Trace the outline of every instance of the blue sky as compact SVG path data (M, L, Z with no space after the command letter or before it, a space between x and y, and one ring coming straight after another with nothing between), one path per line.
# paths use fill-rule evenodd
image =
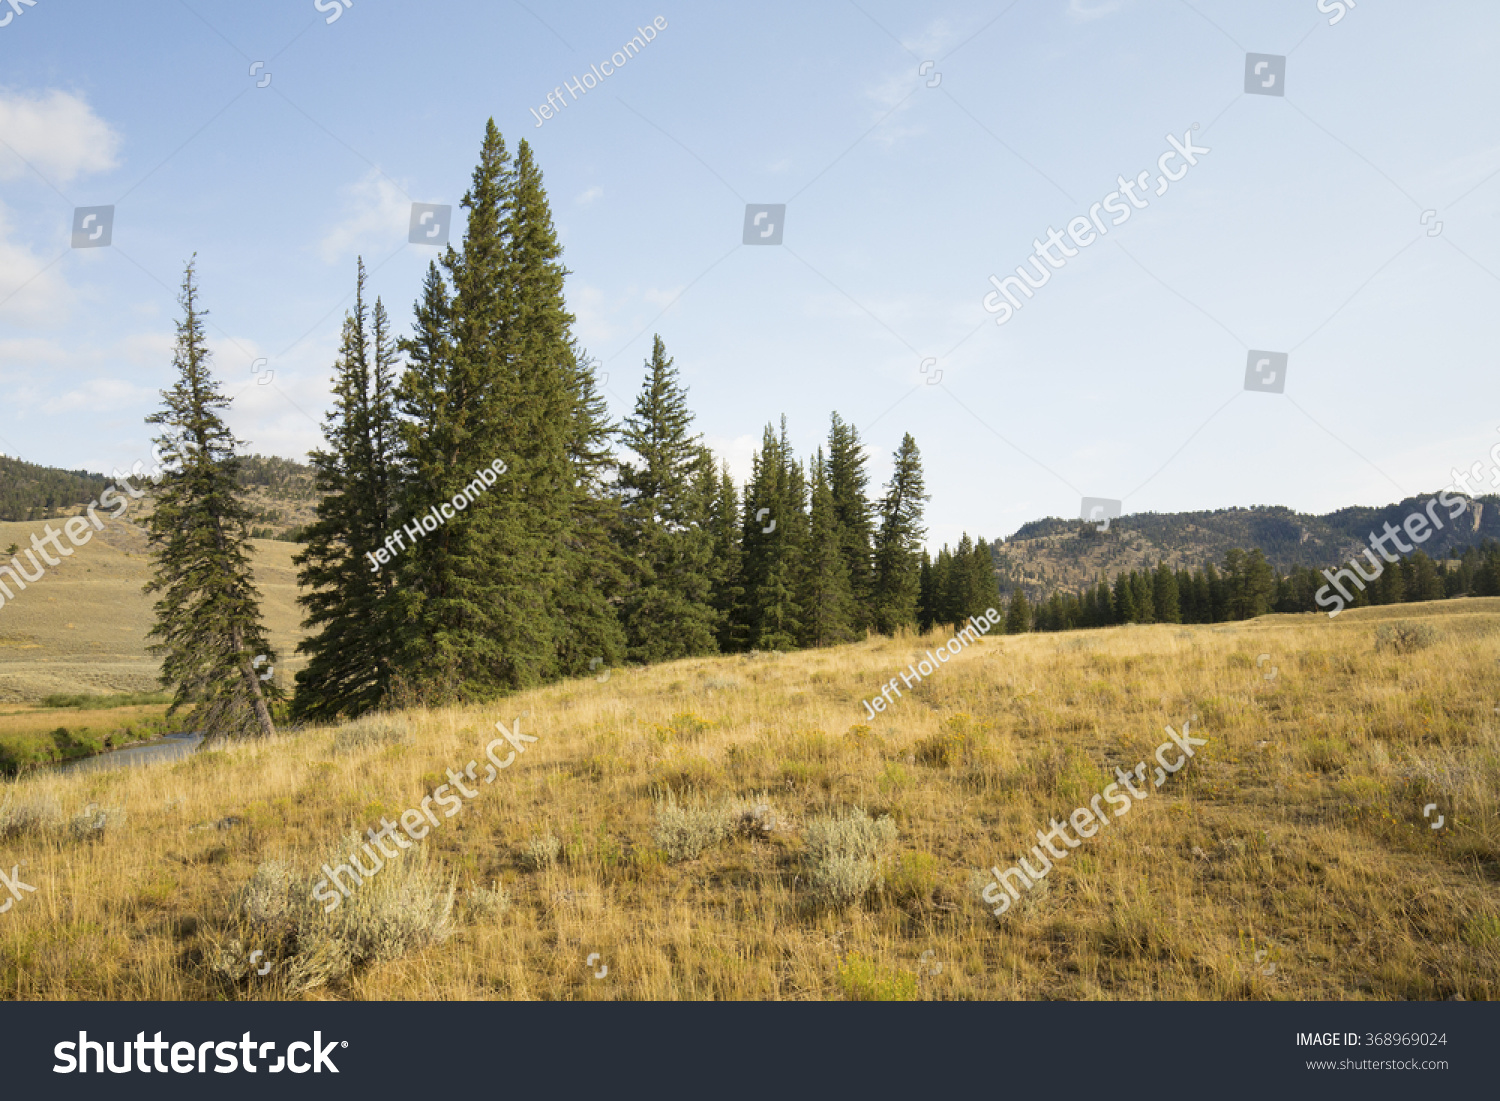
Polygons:
M235 402L231 423L255 450L299 458L316 442L357 254L402 331L433 249L406 242L411 203L459 203L488 117L536 147L563 242L577 333L604 370L613 412L627 414L655 331L677 359L704 437L744 476L763 425L784 414L801 455L823 440L834 408L864 431L877 481L906 430L923 450L933 546L967 531L996 537L1042 515L1077 517L1082 496L1123 499L1126 513L1272 504L1316 512L1435 490L1500 442L1500 314L1500 9L1482 0L1342 0L1109 0L640 6L435 0L420 5L302 0L111 3L95 0L0 2L0 181L0 451L51 465L107 471L150 456L145 417L166 384L182 262L196 251L218 373ZM1048 236L1145 169L1153 183L1170 134L1210 150L1164 193L1072 257L1002 326L984 306L991 274L1008 275ZM637 56L539 126L532 111L656 20L665 25ZM747 203L787 203L783 245L748 247L741 238ZM70 248L74 207L115 205L110 247ZM1249 351L1288 352L1284 394L1245 390ZM1246 53L1285 56L1284 96L1245 94Z

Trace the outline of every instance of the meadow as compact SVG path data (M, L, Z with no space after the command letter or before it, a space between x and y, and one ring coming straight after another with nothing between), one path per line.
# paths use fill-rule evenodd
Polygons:
M1494 999L1500 981L1500 599L1467 599L1207 626L1162 625L985 638L867 724L860 701L947 636L906 636L808 652L692 659L556 684L484 706L423 710L237 744L174 764L80 775L34 774L0 784L0 863L35 888L0 917L0 993L10 999ZM1052 819L1065 816L1192 718L1196 757L1113 827L1086 841L998 920L979 896L991 867L1014 864ZM348 851L348 835L396 818L484 756L498 720L538 739L465 804L328 914L306 898L320 865Z

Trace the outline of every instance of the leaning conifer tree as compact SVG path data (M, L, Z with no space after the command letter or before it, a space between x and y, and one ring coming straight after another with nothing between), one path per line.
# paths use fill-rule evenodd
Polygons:
M317 518L304 532L305 549L292 560L299 566L300 602L308 612L304 625L311 632L297 648L310 656L307 667L298 673L292 713L301 719L324 720L361 714L387 703L392 687L393 570L375 557L388 558L399 457L393 394L396 352L384 306L378 299L370 316L364 294L366 277L363 260L359 261L354 309L346 316L334 383L334 406L325 419L324 434L328 449L310 453L318 493Z
M238 442L219 415L230 403L209 371L210 354L202 328L206 312L199 309L194 261L186 265L179 301L184 317L178 322L174 361L179 377L171 389L162 392L163 409L146 419L164 430L155 441L174 461L162 472L154 510L146 525L154 572L144 591L158 594L150 652L162 658L161 684L174 690L169 715L191 706L191 720L207 740L275 732L269 704L280 692L261 678L260 665L276 661L264 633L250 562L248 524L251 516L236 481Z

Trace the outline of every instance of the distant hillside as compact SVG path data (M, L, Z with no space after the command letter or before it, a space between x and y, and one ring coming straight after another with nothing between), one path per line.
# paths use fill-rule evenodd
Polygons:
M315 518L316 495L311 467L283 458L252 455L242 459L239 483L249 490L248 503L253 513L251 535L258 538L290 539Z
M993 555L1003 590L1018 586L1032 600L1058 590L1075 590L1099 578L1164 562L1174 568L1198 569L1211 562L1219 565L1229 548L1261 548L1276 571L1284 573L1296 566L1320 568L1345 560L1365 546L1370 532L1380 533L1386 521L1398 527L1407 516L1426 507L1429 495L1381 507L1354 506L1320 516L1297 513L1279 505L1180 513L1141 513L1110 521L1108 532L1097 531L1098 523L1048 518L1023 525L1011 538L993 545ZM1421 547L1434 560L1488 538L1500 539L1500 499L1492 495L1472 500L1470 510L1428 539ZM1446 520L1447 510L1439 506L1438 515Z
M316 501L311 467L283 458L252 455L243 457L238 483L247 489L247 503L252 512L251 535L256 538L291 540L302 527L313 520ZM19 522L71 515L98 498L112 480L104 475L80 471L65 471L0 456L0 522ZM151 513L150 483L144 484L149 495L131 509L131 519L139 522Z
M81 470L67 471L37 465L17 459L0 456L0 521L24 522L67 514L96 498L109 483L104 476Z

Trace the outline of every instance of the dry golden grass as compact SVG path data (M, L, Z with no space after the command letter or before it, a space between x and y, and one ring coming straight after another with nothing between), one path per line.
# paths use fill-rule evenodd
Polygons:
M8 575L4 578L16 598L0 606L0 702L34 701L53 694L92 693L143 693L158 690L159 661L146 654L147 634L153 624L152 599L142 592L151 568L144 532L130 522L106 520L106 528L23 591L17 591ZM305 661L292 653L303 635L292 556L299 548L294 544L269 540L255 540L253 567L269 639L280 653L276 676L285 685ZM0 522L0 551L13 544L29 548L31 534L42 535L48 521Z
M264 862L280 859L304 870L344 834L396 816L483 753L500 719L540 739L421 844L443 881L459 885L453 936L302 995L362 999L815 999L853 997L1000 999L1496 998L1500 984L1500 600L1467 600L1208 627L1159 626L989 640L973 647L868 725L860 701L938 639L903 638L800 654L691 660L550 686L488 707L410 713L413 743L336 749L332 730L306 731L139 771L25 778L2 789L16 800L55 800L65 816L91 803L125 808L124 822L81 839L26 833L0 841L0 862L38 889L0 917L0 990L9 999L277 997L276 975L224 985L207 963L236 925L232 901ZM1041 829L1099 792L1115 766L1133 767L1190 714L1207 746L1150 798L1078 849L998 922L976 895L974 875L1015 861ZM805 854L806 824L854 805L897 825L875 888L844 910L816 905ZM670 790L685 805L772 804L775 828L734 830L693 859L670 864L652 842L658 806ZM1375 649L1378 624L1413 617L1436 628L1432 645L1405 655ZM1446 824L1435 832L1421 812L1436 802Z

